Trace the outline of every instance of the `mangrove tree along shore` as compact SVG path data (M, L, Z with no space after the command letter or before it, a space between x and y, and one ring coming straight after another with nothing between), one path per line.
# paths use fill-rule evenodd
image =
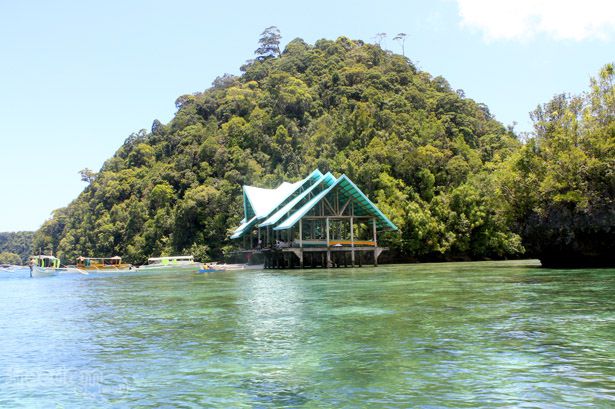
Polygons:
M314 168L350 176L401 230L383 240L398 256L408 259L494 258L563 253L574 247L578 253L611 251L613 241L613 69L607 65L586 96L559 97L535 111L536 136L523 144L511 130L494 119L487 106L464 96L463 90L453 90L445 79L420 70L408 58L383 50L379 46L345 38L321 40L311 45L298 38L279 51L279 36L271 29L264 31L256 57L241 67L242 76L222 75L205 91L178 97L175 117L166 125L155 119L150 132L143 130L129 136L98 173L86 169L81 173L88 186L68 207L57 210L35 235L34 246L48 249L66 260L82 254L124 255L127 261L139 263L151 255L188 252L202 259L218 258L234 247L227 234L242 219L242 184L273 187L283 180L297 180Z
M497 172L496 180L502 197L496 202L504 205L503 211L509 219L508 225L521 235L530 254L537 256L545 266L579 266L615 265L615 76L613 64L608 64L602 69L597 77L591 80L589 91L581 95L573 96L562 94L557 96L531 113L535 128L534 136L507 160Z

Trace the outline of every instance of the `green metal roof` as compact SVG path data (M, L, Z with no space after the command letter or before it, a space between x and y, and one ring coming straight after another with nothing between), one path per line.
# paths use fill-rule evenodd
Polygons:
M245 185L243 187L244 213L244 220L249 220L256 216L260 219L266 218L296 192L308 182L314 182L324 175L316 168L312 173L302 180L294 183L284 182L274 189L268 189Z
M292 227L329 193L336 187L339 187L338 191L342 201L347 201L351 196L355 203L354 212L355 216L375 216L377 220L377 227L381 230L396 230L398 229L361 191L345 174L338 179L328 188L313 198L285 220L273 230L286 230Z
M311 186L280 209L258 226L261 227L265 227L276 223L286 214L292 210L295 206L318 186L325 182L327 188L334 183L336 179L331 173L327 172L327 174L323 175Z
M381 230L397 230L397 226L392 223L345 174L336 179L329 171L324 175L317 169L302 181L291 184L285 182L275 189L265 189L248 186L244 186L244 210L245 216L240 226L231 234L231 239L237 239L250 232L255 226L262 227L273 226L283 220L274 230L286 230L292 227L324 198L335 189L341 203L345 203L351 198L353 202L354 216L375 217L377 228ZM309 194L314 192L319 186L326 188L297 209L296 208ZM258 221L264 219L264 222L258 225ZM295 197L292 196L299 191Z
M238 227L230 237L232 239L236 239L242 237L245 233L249 232L252 227L257 221L258 220L256 216L255 215L252 219L244 223Z
M317 183L324 175L316 168L312 173L302 180L291 184L285 181L275 189L267 189L250 186L243 186L244 212L245 216L240 225L233 233L230 238L237 239L250 232L253 226L259 221L269 216L292 195L308 183ZM302 191L299 196L304 195Z

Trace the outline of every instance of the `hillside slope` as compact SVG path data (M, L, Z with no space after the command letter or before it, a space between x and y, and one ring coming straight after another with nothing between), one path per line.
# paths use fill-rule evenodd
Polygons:
M463 90L453 91L445 79L417 69L409 59L383 50L378 46L342 37L335 41L319 40L313 46L296 38L278 55L271 52L245 64L240 77L225 75L216 79L209 90L177 98L177 115L166 125L154 120L151 132L141 131L130 136L96 175L88 175L89 185L67 208L58 209L36 234L35 248L45 247L69 262L79 255L123 255L130 262L143 262L148 256L175 253L191 253L202 259L219 257L232 246L227 234L242 218L241 185L247 184L273 188L283 180L297 180L316 167L339 175L344 173L354 180L402 231L386 238L395 253L407 258L423 259L503 257L522 253L521 237L512 232L497 200L492 172L522 146L511 132L493 118L486 106L463 96Z

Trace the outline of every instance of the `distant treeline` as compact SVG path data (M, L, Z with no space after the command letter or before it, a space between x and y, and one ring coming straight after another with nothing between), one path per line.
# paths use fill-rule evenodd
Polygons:
M15 261L15 258L10 256L10 254L19 256L20 264L27 262L28 258L32 253L32 244L34 232L20 231L22 232L0 232L0 253L4 253L0 259L0 263L18 264L10 261Z
M57 210L35 235L34 244L72 261L79 255L124 256L129 262L142 262L151 255L191 253L201 259L218 259L235 247L227 235L242 219L242 184L274 187L283 180L297 180L316 168L339 175L345 172L401 229L384 239L394 254L405 260L477 259L528 256L577 258L615 253L614 172L615 144L613 66L608 64L591 83L588 93L578 96L560 95L532 112L536 132L529 139L521 141L512 128L498 123L486 105L467 98L462 90L453 90L446 80L418 69L409 59L364 42L341 37L336 40L320 40L312 45L296 38L283 50L279 50L279 34L273 26L264 32L255 58L241 67L242 76L222 75L207 90L177 98L177 115L166 125L155 119L151 131L132 134L98 172L82 170L82 179L89 185L68 207Z

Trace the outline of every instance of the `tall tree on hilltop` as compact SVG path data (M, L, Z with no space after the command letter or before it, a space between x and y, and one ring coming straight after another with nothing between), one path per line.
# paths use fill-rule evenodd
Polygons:
M402 50L402 54L405 58L405 40L407 36L407 34L403 33L399 33L392 39L395 41L400 41Z
M85 168L81 170L80 169L79 173L81 177L81 181L91 184L96 178L98 173L88 168Z
M254 51L257 56L257 60L261 61L270 58L277 57L281 56L281 52L279 47L281 38L282 38L279 29L275 26L270 26L263 31L259 40L259 47Z
M379 32L381 33L377 33L374 38L377 45L382 48L382 43L386 38L387 34L383 32Z

